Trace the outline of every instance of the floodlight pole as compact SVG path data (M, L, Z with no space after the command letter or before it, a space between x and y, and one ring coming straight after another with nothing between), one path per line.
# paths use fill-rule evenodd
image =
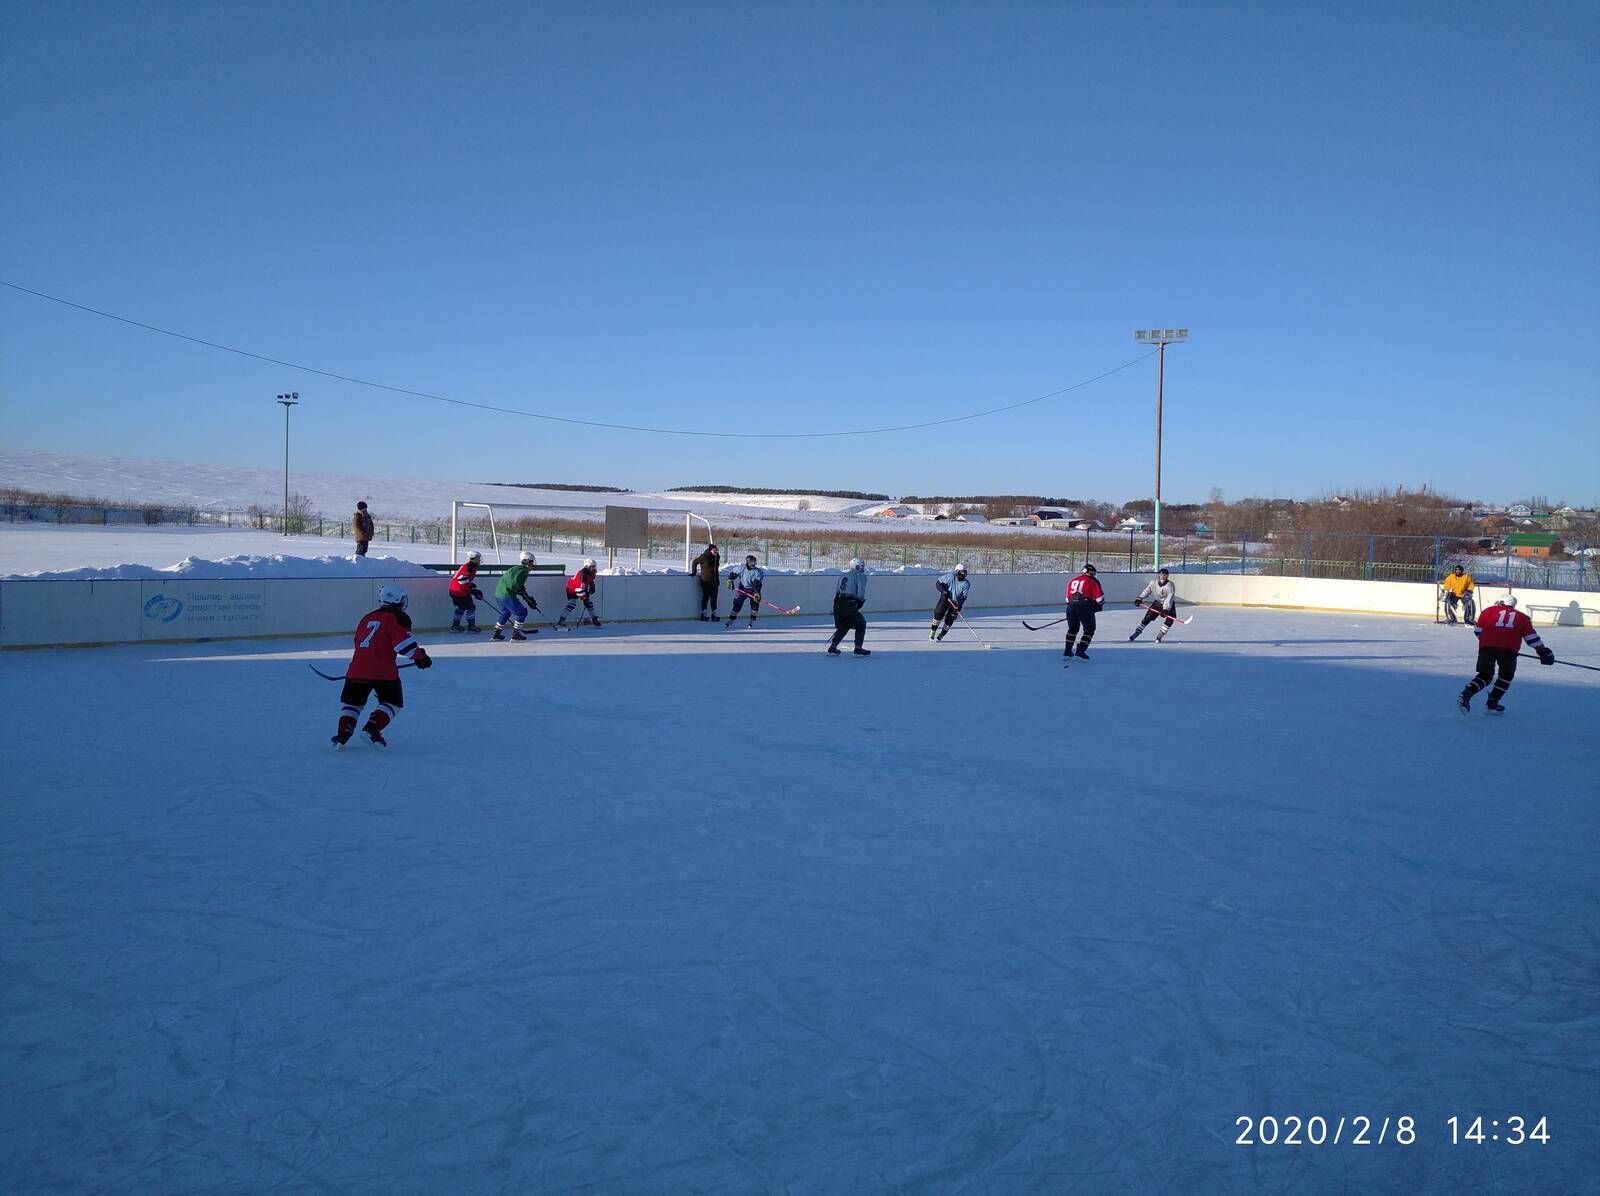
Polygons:
M284 406L285 410L284 473L283 535L289 535L289 423L290 409L299 402L297 391L277 395L276 401Z
M1158 384L1156 438L1155 487L1153 511L1154 555L1153 569L1159 571L1161 564L1161 494L1164 364L1164 350L1168 343L1184 343L1188 338L1188 328L1174 329L1137 330L1134 335L1136 343L1156 343L1158 354Z

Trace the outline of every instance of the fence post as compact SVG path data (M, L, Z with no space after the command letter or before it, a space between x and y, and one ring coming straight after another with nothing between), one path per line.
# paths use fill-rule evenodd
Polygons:
M1129 533L1129 546L1128 550L1129 570L1130 573L1134 572L1134 531L1130 526Z
M1008 572L1016 573L1016 549L1011 547L1008 551Z
M1311 552L1312 533L1306 532L1304 538L1303 561L1302 577L1309 577L1309 560Z
M1434 536L1434 545L1433 571L1436 582L1442 575L1442 563L1441 559L1442 543L1442 537Z
M1369 539L1367 563L1365 577L1369 581L1373 579L1373 567L1375 559L1375 535L1369 534Z
M1246 571L1245 567L1249 541L1248 536L1248 532L1244 532L1242 536L1241 545L1241 555L1239 572L1242 576Z
M909 543L907 543L902 545L902 567L909 566Z

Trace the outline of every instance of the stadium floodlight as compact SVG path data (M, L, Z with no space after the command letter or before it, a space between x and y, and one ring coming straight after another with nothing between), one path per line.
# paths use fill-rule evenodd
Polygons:
M1185 343L1189 336L1189 328L1142 329L1134 332L1135 343L1156 344L1158 353L1158 394L1157 403L1155 487L1153 517L1154 549L1154 569L1159 570L1161 563L1161 531L1160 514L1161 492L1163 388L1164 378L1164 349L1168 343Z
M287 392L277 396L276 401L285 407L284 476L283 535L288 536L290 515L289 500L289 421L290 409L299 402L298 392Z

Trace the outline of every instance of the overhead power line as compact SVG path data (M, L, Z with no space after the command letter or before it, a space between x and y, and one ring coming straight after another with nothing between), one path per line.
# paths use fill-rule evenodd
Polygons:
M1155 355L1154 349L1098 375L1023 401L961 415L900 425L815 432L731 432L658 427L584 419L477 402L393 385L281 359L136 320L0 279L1 286L102 318L224 352L342 382L471 409L571 425L673 436L750 439L796 439L865 436L910 431L974 420L1024 408L1094 384Z

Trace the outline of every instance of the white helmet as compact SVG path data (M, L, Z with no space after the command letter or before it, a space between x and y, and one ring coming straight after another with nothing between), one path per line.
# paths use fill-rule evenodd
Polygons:
M397 585L387 584L380 588L377 595L380 606L404 610L408 601L406 591Z
M864 570L864 562L859 558L852 558L849 563L849 569L857 571Z
M1508 594L1500 600L1499 605L1515 608L1517 605L1517 599L1513 594Z
M965 574L967 571L967 566L962 562L958 562L953 569L955 573Z
M527 566L533 566L536 562L535 555L530 551L524 550L520 555L520 563Z
M477 550L472 550L467 556L467 561L471 563L480 563L482 558L481 552Z
M593 569L597 568L596 561L592 558L585 558L582 563L582 567L585 569Z

